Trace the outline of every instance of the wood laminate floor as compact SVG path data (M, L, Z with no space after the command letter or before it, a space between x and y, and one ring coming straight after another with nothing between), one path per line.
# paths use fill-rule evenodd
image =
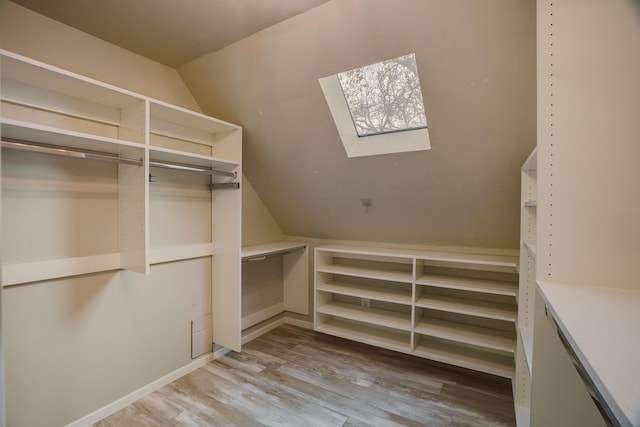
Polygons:
M284 325L246 344L241 353L232 352L181 378L97 423L95 427L148 426L379 426L479 427L516 426L510 381L446 365L329 336L289 325Z

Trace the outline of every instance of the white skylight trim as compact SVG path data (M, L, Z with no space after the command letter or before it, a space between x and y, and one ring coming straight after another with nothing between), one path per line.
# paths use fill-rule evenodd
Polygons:
M398 132L394 131L360 137L357 132L337 74L318 79L348 157L357 157L427 150L431 149L428 129L427 127Z

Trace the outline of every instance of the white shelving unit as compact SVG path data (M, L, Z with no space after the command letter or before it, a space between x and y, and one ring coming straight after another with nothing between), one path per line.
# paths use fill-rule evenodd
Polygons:
M314 328L318 331L434 360L509 378L513 378L516 332L517 258L481 255L339 246L322 246L315 249L315 291Z
M613 426L640 426L640 404L638 389L638 329L640 308L638 270L640 231L638 220L640 209L640 170L636 165L640 154L638 118L640 114L640 28L638 24L637 3L620 0L595 0L588 3L575 0L537 2L537 89L538 205L536 274L537 284L533 349L530 421L531 427L545 427L550 425Z
M20 195L3 197L4 233L2 252L2 287L121 269L148 274L152 265L209 257L211 263L213 316L195 333L209 339L205 346L211 351L211 335L216 343L235 350L240 350L240 268L241 195L238 182L241 175L241 127L140 95L6 51L0 51L2 116L0 120L3 152L7 166L3 170L3 192ZM90 208L76 194L101 194L98 200L117 200ZM102 162L93 169L85 159L97 156L118 164L107 166ZM43 190L55 192L56 197L40 196ZM82 211L82 216L74 220L68 215ZM23 166L11 168L14 161Z
M531 394L531 389L533 350L533 334L536 277L537 237L537 210L538 202L537 179L537 149L534 149L521 168L521 245L519 271L519 282L518 339L516 355L516 374L514 382L514 403L516 407L517 425L520 427L529 425L529 413Z

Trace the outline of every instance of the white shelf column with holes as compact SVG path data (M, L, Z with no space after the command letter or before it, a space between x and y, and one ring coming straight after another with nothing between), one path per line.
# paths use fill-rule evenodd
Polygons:
M640 25L637 2L621 0L554 0L537 2L538 184L536 280L537 284L533 352L530 421L532 427L555 425L602 426L640 426L640 403L638 386L638 328L640 312L638 270L640 231L638 220L640 213L640 169L636 166L640 154L638 118L640 114Z
M467 254L340 246L322 246L315 249L315 291L314 328L318 331L409 354L509 378L513 377L514 365L517 279L516 258Z
M518 317L518 330L516 360L516 374L513 385L514 391L514 402L518 427L529 426L533 349L533 335L536 275L537 237L537 208L538 204L537 187L537 149L534 149L521 168L521 243L519 273Z

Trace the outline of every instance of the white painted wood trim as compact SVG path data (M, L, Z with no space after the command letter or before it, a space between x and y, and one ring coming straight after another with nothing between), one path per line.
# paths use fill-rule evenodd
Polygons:
M176 246L155 248L151 248L150 253L150 265L156 264L183 260L204 257L213 255L213 243L203 243L205 244L200 244Z
M242 318L242 330L246 329L272 317L283 312L284 310L284 302L280 302L278 303L266 308L247 316Z
M313 330L313 323L306 321L301 320L288 317L285 316L274 321L254 331L243 336L242 341L243 345L274 329L284 324L288 324L311 330Z
M214 359L214 354L210 353L158 379L111 403L71 423L66 427L80 427L89 426L99 421L125 407L133 403L139 399L189 373L206 364Z
M2 286L8 286L39 281L99 272L114 270L119 270L121 267L120 253L107 254L40 261L30 261L22 263L10 264L3 265L2 274Z

